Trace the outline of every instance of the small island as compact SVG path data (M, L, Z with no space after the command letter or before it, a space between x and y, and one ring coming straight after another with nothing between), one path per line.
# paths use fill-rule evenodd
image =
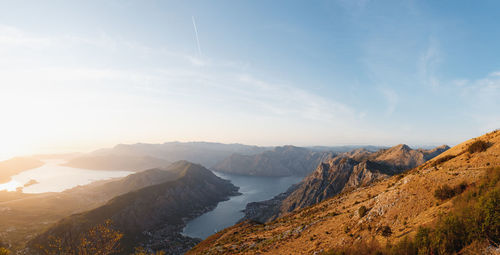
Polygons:
M30 179L30 180L22 186L27 187L28 187L32 185L38 184L39 183L38 181L34 179Z

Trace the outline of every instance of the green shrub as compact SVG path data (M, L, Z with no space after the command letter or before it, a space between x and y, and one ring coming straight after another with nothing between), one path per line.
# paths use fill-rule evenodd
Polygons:
M445 190L444 194L458 194L462 192L464 193L454 198L453 203L454 207L451 212L446 215L441 216L433 227L420 227L413 239L404 239L394 245L387 245L384 249L374 244L356 245L362 247L370 247L369 252L364 253L360 253L358 249L332 249L330 254L358 255L359 254L380 254L389 255L404 254L408 255L433 254L437 255L444 254L454 254L461 253L466 249L473 252L468 254L481 254L483 248L488 246L491 243L496 244L500 243L500 168L496 168L488 170L486 176L477 184L466 190L468 184L462 183L452 188L448 186ZM379 230L383 236L389 237L392 233L390 226L384 226Z
M482 152L486 150L490 145L489 143L481 140L477 140L469 145L467 151L471 154L478 152Z

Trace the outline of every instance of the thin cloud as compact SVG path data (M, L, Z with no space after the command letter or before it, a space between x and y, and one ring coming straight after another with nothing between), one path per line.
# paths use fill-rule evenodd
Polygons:
M399 101L399 97L397 93L393 90L388 88L383 88L379 90L381 91L381 92L384 96L386 100L387 104L386 112L386 116L389 116L393 114Z
M196 25L195 18L196 17L192 16L192 21L194 29L195 35L197 46L199 57L203 56L202 55L202 53L199 39L197 26Z
M430 38L429 41L428 46L425 51L421 55L419 60L417 64L421 78L424 84L430 86L434 88L438 87L440 84L438 77L436 76L437 70L439 64L442 60L438 42L436 38Z

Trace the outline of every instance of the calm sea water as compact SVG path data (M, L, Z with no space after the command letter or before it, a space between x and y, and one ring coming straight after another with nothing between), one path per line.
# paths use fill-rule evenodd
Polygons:
M35 180L39 183L23 188L23 193L60 192L67 189L75 187L79 185L85 185L98 180L103 180L112 178L123 177L133 173L129 171L112 171L92 170L61 166L60 164L64 163L64 160L44 160L45 164L41 167L22 172L12 177L11 182L0 184L0 190L6 190L13 191L27 183L31 180Z
M234 175L224 173L214 172L218 177L229 180L236 186L240 187L239 191L243 195L231 197L228 201L220 202L215 209L200 216L188 222L182 233L187 236L200 238L204 239L218 231L233 225L244 216L243 210L247 203L265 200L269 199L280 193L286 191L291 185L300 182L303 177L262 177Z

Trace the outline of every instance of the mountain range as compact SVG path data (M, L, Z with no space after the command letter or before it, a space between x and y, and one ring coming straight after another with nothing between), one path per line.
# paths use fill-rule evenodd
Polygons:
M498 217L500 197L498 191L500 176L500 130L464 142L417 166L410 170L401 172L403 168L413 166L445 149L441 147L433 151L410 150L407 146L402 145L375 153L356 152L339 156L322 165L293 190L313 201L292 195L284 197L298 202L290 208L288 203L282 203L285 209L294 208L291 212L281 214L273 220L262 222L247 220L210 236L187 254L396 254L454 254L460 251L464 254L479 254L490 248L492 253L496 248L480 242L472 243L473 238L484 238L485 234L492 240L498 240ZM479 224L478 230L467 230L476 224L471 217ZM393 249L388 252L381 253L381 249Z
M172 162L183 160L199 164L210 168L227 157L234 153L246 155L253 155L264 151L268 149L267 147L262 147L238 144L228 144L204 142L169 142L161 144L149 144L145 143L129 144L120 144L110 148L100 149L73 159L66 164L69 166L82 168L105 169L110 166L114 168L119 167L125 167L127 164L123 162L132 161L134 167L128 167L134 169L147 169L151 167L158 167L163 166L165 161Z
M400 173L417 166L447 150L449 147L444 145L430 150L417 149L417 150L412 149L406 145L401 144L388 149L382 149L376 152L371 152L364 149L359 149L349 152L341 154L325 162L318 164L316 170L308 176L300 183L291 187L284 193L278 195L269 201L256 202L248 204L245 210L245 219L249 219L260 222L265 222L276 218L286 213L318 203L341 192L367 185L375 181Z
M168 165L169 162L184 160L200 164L210 169L221 172L244 175L265 176L306 176L314 170L319 163L331 158L340 153L346 152L354 148L372 151L381 147L371 146L364 147L356 146L338 146L328 147L324 146L304 147L291 146L263 147L235 144L228 144L201 142L169 142L161 144L147 144L143 143L133 144L119 144L112 148L100 149L90 153L77 155L65 163L66 166L98 170L121 170L138 171Z
M276 147L271 150L265 151L259 154L251 155L233 154L212 168L216 171L237 174L265 176L306 176L316 168L318 164L334 156L334 152L324 151L315 151L305 148L292 146L288 146Z
M199 165L184 161L174 163L165 169L159 169L149 170L119 183L114 183L105 186L109 189L122 188L133 180L133 184L150 183L150 177L154 176L159 183L117 196L111 199L103 205L94 209L66 217L49 229L35 238L29 243L30 253L36 253L36 248L41 246L48 247L50 243L50 237L56 237L62 239L66 243L77 243L80 239L81 233L85 232L93 226L103 223L107 220L111 220L115 229L123 233L124 237L121 242L122 252L126 254L133 252L134 247L143 246L155 250L161 250L177 254L187 250L200 240L179 235L186 221L214 208L218 202L225 200L230 196L237 195L238 188L229 182L216 176L209 170Z

